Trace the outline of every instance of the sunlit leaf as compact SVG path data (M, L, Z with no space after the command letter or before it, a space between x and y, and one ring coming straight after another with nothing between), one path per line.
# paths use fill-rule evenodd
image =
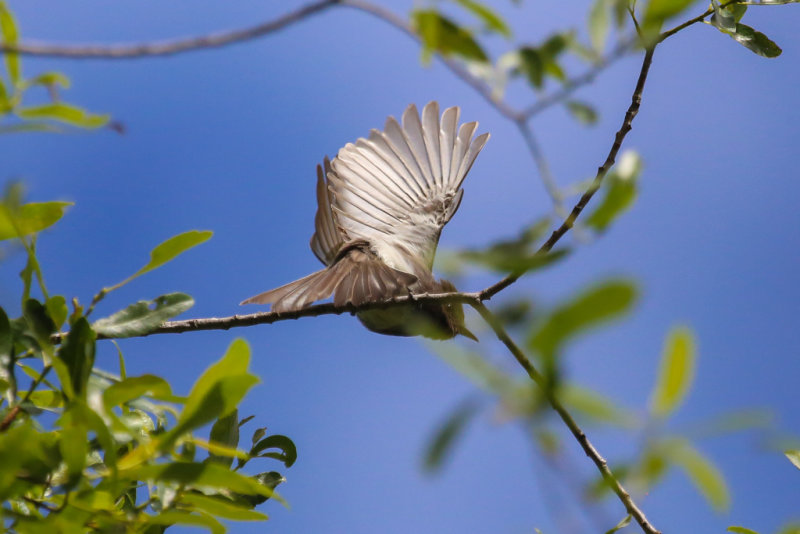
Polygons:
M459 4L471 12L483 22L487 28L508 38L511 38L511 30L504 20L493 10L485 4L472 0L454 0Z
M644 9L644 16L641 24L647 28L656 28L660 27L664 20L679 14L690 6L696 0L649 0Z
M636 153L628 151L621 156L619 162L605 178L605 195L592 213L584 221L586 225L595 229L600 232L606 230L614 221L631 207L636 198L638 191L638 178L642 167L641 160Z
M730 532L741 534L760 534L756 531L740 526L730 526L726 529L729 533Z
M202 513L193 513L175 510L165 510L153 516L142 513L139 517L140 522L144 525L162 525L166 526L175 525L183 525L201 527L206 529L212 534L224 534L226 530L222 524L210 515ZM150 533L152 530L148 529L144 532Z
M63 326L67 318L68 312L65 298L60 295L50 297L46 302L45 307L48 314L55 324L57 330Z
M429 472L438 471L442 466L445 459L451 452L455 444L462 435L468 424L475 416L478 407L473 401L467 401L458 406L439 426L426 447L423 464L424 469Z
M39 232L53 225L63 216L65 208L74 204L70 202L51 201L53 202L31 203L25 204L13 209L4 205L0 206L0 240L25 236Z
M240 473L232 471L215 463L179 462L172 463L147 465L120 471L119 476L127 479L148 481L171 482L193 487L204 487L230 490L242 494L272 497L274 491L250 477Z
M570 113L581 123L587 125L592 125L596 123L598 119L598 115L595 109L591 106L585 103L573 100L570 100L564 103Z
M172 394L171 388L168 382L162 378L154 375L143 375L141 376L128 377L111 385L103 391L103 401L107 410L143 396L164 400L171 401L175 399Z
M435 51L445 56L456 55L468 60L487 62L488 57L481 47L475 40L468 30L459 26L450 20L434 10L414 10L412 14L412 20L415 30L419 35L428 54Z
M4 2L0 2L0 30L4 44L15 44L18 39L18 30L13 15ZM3 54L5 58L6 66L11 82L16 85L20 81L21 75L21 68L18 54L7 52Z
M800 470L800 450L788 450L784 452L784 453L791 463Z
M21 118L29 120L52 120L83 128L98 128L107 124L110 118L110 115L98 115L90 113L80 107L60 102L18 109L14 112Z
M774 58L781 55L782 49L765 35L749 26L739 23L735 23L735 30L726 29L720 26L717 26L720 31L728 35L741 44L753 52L763 57L770 58Z
M185 493L181 498L181 502L188 505L197 510L201 510L222 518L240 521L258 521L267 520L268 516L259 512L245 508L222 496L208 496L197 493Z
M650 402L650 410L654 415L663 417L675 411L684 399L693 381L696 356L696 346L692 332L686 327L677 327L672 329L667 338L662 355L658 374Z
M608 398L587 388L571 384L566 384L561 386L558 392L559 399L574 413L582 415L590 419L601 422L629 428L635 425L636 419L633 414L619 407Z
M613 534L619 531L629 525L631 521L632 517L629 513L628 515L623 518L619 523L612 528L607 531L606 530L606 534Z
M26 85L31 86L41 85L50 86L59 86L63 88L69 88L70 84L70 81L68 77L62 73L55 71L50 71L38 75L26 81Z
M682 469L698 490L713 508L718 511L729 510L731 498L724 477L717 467L684 439L670 440L664 447L665 451L672 463L682 468Z
M100 319L93 324L93 328L97 333L107 337L116 338L132 337L145 335L158 327L167 320L184 312L193 306L194 300L188 295L181 293L173 293L160 296L151 301L140 301L125 308L105 318Z
M619 279L607 281L589 288L553 310L532 332L528 340L529 347L546 357L554 357L565 342L587 330L614 319L630 311L638 293L632 281Z
M608 5L608 0L594 0L591 6L588 19L589 29L589 34L592 46L596 52L600 53L604 50L606 41L609 31L610 23Z

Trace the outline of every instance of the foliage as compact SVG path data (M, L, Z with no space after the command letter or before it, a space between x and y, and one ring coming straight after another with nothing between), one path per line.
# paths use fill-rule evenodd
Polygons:
M218 533L226 530L220 520L257 521L268 517L253 508L271 498L282 500L273 489L284 480L281 474L271 470L247 476L240 470L256 458L265 458L289 468L298 456L292 440L282 435L267 435L264 428L255 429L249 449L240 448L240 427L253 417L239 420L237 405L258 379L247 370L251 351L243 340L235 340L221 360L207 369L198 379L186 398L175 395L167 379L155 375L127 376L121 350L119 375L100 370L94 362L98 336L121 337L144 335L192 306L192 298L177 292L137 303L92 323L75 298L69 313L64 295L49 296L36 254L36 235L56 223L70 203L56 202L22 203L20 187L11 187L0 206L0 239L18 241L28 254L28 265L22 273L22 315L12 319L0 308L0 388L4 394L0 407L0 519L6 532L87 531L162 532L171 525L193 525ZM152 250L151 261L126 281L164 264L211 236L209 232L191 231L168 240ZM196 432L213 422L208 441L197 436ZM41 299L30 296L38 289Z

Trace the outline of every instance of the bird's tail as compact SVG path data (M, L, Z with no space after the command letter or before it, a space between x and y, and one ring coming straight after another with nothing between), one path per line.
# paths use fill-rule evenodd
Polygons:
M389 267L376 258L374 259L359 251L353 251L345 257L327 268L285 285L247 299L240 304L272 304L271 311L280 312L295 311L306 307L317 301L334 296L334 302L337 306L354 305L385 299L399 294L418 281L416 276Z

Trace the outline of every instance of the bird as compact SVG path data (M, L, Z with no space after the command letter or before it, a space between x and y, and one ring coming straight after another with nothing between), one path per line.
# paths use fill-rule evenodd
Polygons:
M292 282L244 300L241 304L271 304L271 310L278 313L297 311L332 296L334 306L360 305L400 296L456 292L451 281L435 278L432 271L435 254L441 232L459 208L463 195L462 182L489 138L489 132L473 137L478 126L477 121L459 125L460 107L448 107L440 116L438 103L433 101L424 106L421 115L413 103L407 107L399 122L392 116L388 117L383 130L372 129L368 137L346 144L331 161L326 157L317 167L315 228L309 247L326 268ZM410 302L397 306L357 311L356 315L367 329L382 334L398 336L419 336L442 340L461 335L477 341L477 337L466 328L462 303Z

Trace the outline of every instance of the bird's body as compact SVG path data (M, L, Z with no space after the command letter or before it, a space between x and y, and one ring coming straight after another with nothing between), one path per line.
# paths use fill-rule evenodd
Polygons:
M242 303L271 303L273 311L280 312L300 309L332 295L335 305L354 305L385 300L399 295L452 292L456 289L450 282L433 278L432 265L441 230L458 209L463 193L461 185L474 160L488 138L488 133L472 139L477 123L466 123L457 128L459 110L456 106L446 109L440 119L438 105L432 102L424 107L421 118L415 106L409 106L403 114L402 126L390 116L383 131L373 130L368 138L346 145L332 161L325 160L317 169L317 211L311 249L327 268L296 281L248 299ZM459 334L474 338L464 325L461 304L410 304L358 312L359 319L370 330L389 335L421 335L437 339L447 339Z

